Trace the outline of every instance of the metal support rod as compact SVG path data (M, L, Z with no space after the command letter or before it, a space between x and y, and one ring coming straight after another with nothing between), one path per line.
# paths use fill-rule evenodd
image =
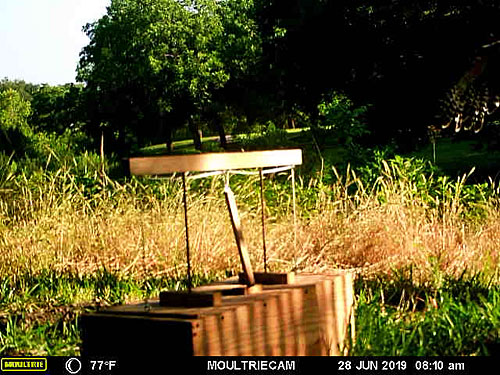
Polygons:
M184 216L185 220L185 229L186 247L187 267L188 287L188 291L191 292L192 286L191 272L190 255L189 237L188 222L188 215L187 196L186 175L186 171L182 173L183 193Z
M259 168L260 184L261 209L262 232L263 247L264 263L264 272L268 273L267 272L267 252L266 239L265 218L265 210L264 189L263 176L263 172L262 168Z
M296 203L295 182L295 169L293 168L291 169L292 195L293 216L294 236L294 268L296 268L297 244L297 232L296 211Z

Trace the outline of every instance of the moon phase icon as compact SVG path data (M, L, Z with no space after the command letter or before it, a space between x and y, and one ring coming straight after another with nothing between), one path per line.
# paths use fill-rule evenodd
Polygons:
M70 374L75 374L79 373L82 367L82 365L79 359L75 358L71 358L67 360L65 366L66 371Z

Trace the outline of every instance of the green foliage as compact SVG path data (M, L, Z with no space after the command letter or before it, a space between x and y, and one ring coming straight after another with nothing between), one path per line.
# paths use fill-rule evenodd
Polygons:
M389 147L384 149L378 149L374 150L370 158L366 160L366 164L359 168L360 172L360 177L364 183L372 186L379 180L385 176L396 180L401 179L416 184L417 187L426 188L429 180L438 173L438 169L430 162L423 159L405 157L395 154Z
M37 89L37 85L32 84L26 82L22 80L10 80L5 78L0 80L0 92L5 91L11 89L18 92L23 100L28 101L32 101L32 93Z
M86 136L75 128L54 126L60 133L40 131L40 128L51 127L43 124L41 117L35 117L42 122L38 122L37 131L28 123L32 114L32 107L30 103L22 98L18 92L11 89L0 92L0 154L5 154L2 158L2 167L8 169L8 164L5 157L12 154L15 162L12 166L13 170L19 169L23 170L29 174L37 169L56 170L73 162L74 158L82 152L85 147L89 145L89 141ZM40 110L39 96L41 92L49 92L51 97L55 91L55 97L59 99L64 97L57 95L67 91L62 87L42 87L39 91L34 90L32 99L36 106L37 116L40 116ZM46 111L57 111L52 102L46 105ZM51 123L57 119L50 118Z
M480 47L493 41L486 35L497 35L495 21L500 13L499 3L492 0L483 1L439 2L428 0L416 2L386 1L380 2L348 1L302 1L293 3L273 0L258 2L258 21L264 42L262 61L265 68L259 77L275 91L271 95L289 108L296 104L312 114L321 97L331 90L342 90L359 103L370 103L370 129L378 142L387 142L394 138L405 139L409 147L414 147L417 140L425 135L426 125L433 124L439 97L465 73L474 57L487 55L494 66L498 64L498 47L491 53ZM479 79L492 92L499 93L497 69L487 67ZM331 41L326 47L324 41Z
M355 107L353 103L345 94L339 93L332 93L317 106L320 116L319 128L333 132L338 144L348 147L354 147L360 138L369 134L365 118L368 107L366 106Z
M81 313L95 310L95 304L103 306L122 303L127 300L157 296L160 291L165 289L182 290L187 289L187 281L183 279L161 278L150 278L143 280L130 279L102 268L95 275L89 276L57 272L53 270L43 270L37 274L11 275L0 275L0 310L8 315L0 315L0 355L12 355L22 353L30 353L34 355L77 355L81 341L78 320ZM213 280L214 275L193 275L192 281L195 286Z
M486 218L486 205L497 193L495 185L490 183L482 183L470 184L466 182L474 172L474 168L468 173L461 176L454 180L445 175L434 165L430 161L413 157L404 157L397 155L388 158L388 151L375 150L371 159L367 160L366 165L359 168L359 177L363 190L367 190L375 193L381 203L387 203L387 197L391 196L395 189L406 197L408 204L415 204L416 200L425 206L431 208L437 208L443 213L459 214L472 220Z
M255 126L255 132L250 134L242 135L238 138L238 141L244 149L263 149L270 148L289 147L294 144L290 140L287 131L276 127L276 126L272 121L268 121L265 125Z
M220 7L229 7L212 0L183 1L163 0L132 1L128 0L114 0L111 4L106 15L95 23L86 25L85 31L92 41L83 50L78 72L79 80L87 82L87 93L95 110L95 123L108 122L111 127L110 135L119 130L123 142L132 142L126 132L130 131L141 140L151 138L183 126L192 114L209 104L213 91L222 87L229 78L229 74L224 64L219 48L224 37L224 32ZM232 62L235 69L246 70L236 57ZM229 47L236 48L232 38Z
M67 84L67 85L56 86L42 85L33 90L31 102L32 110L32 114L30 118L30 123L35 127L37 131L54 132L60 134L69 129L76 130L82 129L86 120L83 107L84 102L83 89L82 85Z
M82 133L67 129L63 134L47 133L42 132L34 133L30 133L24 138L25 142L22 146L18 146L19 156L14 159L8 157L6 153L0 153L0 166L5 170L9 170L13 173L22 173L29 177L33 174L41 171L48 172L53 172L62 168L68 170L72 170L77 176L84 168L79 161L86 159L91 154L84 152L84 148L88 145L88 138Z
M261 58L262 50L262 42L258 30L258 26L255 17L255 7L254 0L227 0L219 3L217 9L220 16L224 33L222 37L216 39L216 48L227 72L229 73L231 79L244 79L247 75L255 73L256 65Z
M356 287L358 294L356 314L356 339L351 355L422 356L491 355L494 348L500 341L500 287L484 284L478 276L467 277L463 275L458 279L445 279L441 285L419 285L406 273L399 273L399 278L371 280L359 280Z
M32 130L27 121L31 111L30 103L22 98L18 92L10 88L0 92L0 152L4 152L8 154L15 153L17 158L29 149L30 143L29 139L32 135Z

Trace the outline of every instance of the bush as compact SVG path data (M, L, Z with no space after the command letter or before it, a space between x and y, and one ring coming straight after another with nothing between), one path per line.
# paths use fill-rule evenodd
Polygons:
M27 121L31 111L30 103L22 98L18 92L12 89L8 89L0 92L0 151L9 155L14 154L16 158L30 152L30 139L33 133Z
M461 176L454 180L443 174L439 168L427 160L411 157L403 157L399 155L387 156L392 152L387 150L375 150L371 159L363 166L358 168L359 178L364 189L374 191L380 203L386 203L388 198L396 193L406 198L406 204L413 205L418 203L427 207L473 219L481 219L486 217L486 204L497 194L493 184L467 184L467 180L474 173L474 168L468 173Z
M333 132L338 143L347 147L353 147L358 143L361 137L370 134L364 119L365 114L368 108L367 106L354 107L353 102L345 95L341 93L333 93L319 104L318 108L320 116L320 121L317 127L321 130L325 130L329 132Z

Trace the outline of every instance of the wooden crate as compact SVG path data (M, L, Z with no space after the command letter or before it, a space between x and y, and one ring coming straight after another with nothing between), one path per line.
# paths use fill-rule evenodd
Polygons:
M295 276L292 284L264 285L248 294L235 295L235 290L245 291L245 285L239 284L237 278L224 282L193 289L193 293L222 293L217 306L197 307L162 306L158 300L148 304L132 304L114 307L83 316L81 321L83 337L82 354L92 356L145 354L150 355L225 355L232 356L255 355L277 356L310 355L342 355L349 328L354 332L352 309L353 301L352 274L343 272L330 275L299 274Z

